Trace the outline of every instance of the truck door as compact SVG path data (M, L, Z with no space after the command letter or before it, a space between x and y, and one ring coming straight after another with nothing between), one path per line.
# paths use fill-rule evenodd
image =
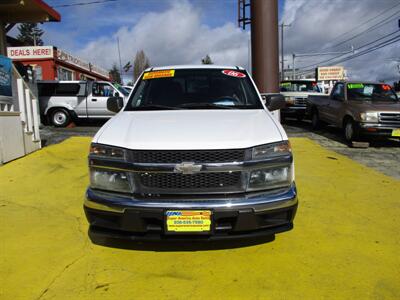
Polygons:
M329 103L326 109L325 115L329 123L336 125L340 125L341 121L341 116L344 104L345 99L344 88L344 84L342 83L337 83L333 89L329 100Z
M119 95L118 93L110 83L106 82L92 82L92 87L87 98L87 104L88 116L91 117L104 118L108 118L116 114L112 112L107 109L107 99L112 96L116 93Z
M80 86L79 91L77 95L77 104L75 108L75 111L78 117L87 117L87 100L86 102L87 96L87 83L85 82L80 82L79 85Z

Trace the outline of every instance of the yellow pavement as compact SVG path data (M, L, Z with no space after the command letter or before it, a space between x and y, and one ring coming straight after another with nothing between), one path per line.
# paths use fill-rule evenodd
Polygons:
M194 251L156 251L157 247L125 249L94 245L87 236L87 223L82 210L85 189L88 183L87 156L90 138L72 138L62 143L52 146L0 167L0 299L199 299L400 299L400 182L361 165L345 157L326 150L309 139L292 138L296 164L296 178L300 202L294 230L278 235L273 242L229 249Z

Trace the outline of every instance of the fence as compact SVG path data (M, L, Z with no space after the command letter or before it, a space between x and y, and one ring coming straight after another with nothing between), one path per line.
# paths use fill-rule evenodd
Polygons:
M13 97L4 97L0 98L0 164L7 162L25 155L41 148L41 143L39 127L40 123L38 100L29 87L24 81L13 65ZM18 111L15 111L17 105Z

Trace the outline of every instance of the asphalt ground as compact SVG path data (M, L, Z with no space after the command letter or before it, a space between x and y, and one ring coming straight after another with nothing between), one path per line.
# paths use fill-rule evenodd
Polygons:
M311 130L311 125L309 121L300 121L288 119L283 125L289 137L306 137L315 141L327 149L337 152L387 175L400 179L400 140L394 140L387 139L372 141L369 148L353 148L348 146L343 137L342 131L337 128L327 126L315 132ZM41 131L41 136L45 146L61 142L67 138L74 136L93 136L106 121L102 121L92 122L84 122L73 128L56 128L49 126L43 127Z
M91 241L87 233L88 227L82 208L85 190L88 182L87 154L90 142L90 137L73 137L0 167L0 299L237 299L400 299L400 220L400 180L387 176L342 155L327 149L307 138L291 138L296 164L296 179L300 202L293 230L276 236L275 240L253 240L237 243L228 242L204 244L166 243L131 243L111 240Z

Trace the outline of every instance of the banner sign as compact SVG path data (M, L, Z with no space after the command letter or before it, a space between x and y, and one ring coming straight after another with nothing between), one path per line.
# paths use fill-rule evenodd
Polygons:
M0 96L4 96L11 97L12 95L12 63L11 59L2 55L0 55Z
M28 46L24 47L8 47L7 50L7 56L12 59L36 59L53 58L53 46Z
M344 78L344 67L340 66L332 66L328 67L320 67L316 68L316 79L317 81L338 80L343 80Z
M69 64L74 65L90 72L96 73L103 76L108 77L109 73L105 70L99 67L95 66L90 63L84 61L62 50L57 50L57 59L64 62Z

